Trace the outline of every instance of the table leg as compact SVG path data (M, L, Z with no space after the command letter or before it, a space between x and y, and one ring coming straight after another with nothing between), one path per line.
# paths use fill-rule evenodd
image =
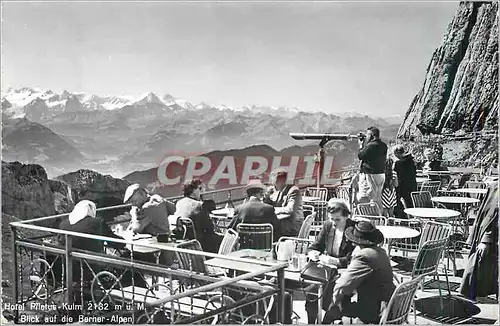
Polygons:
M318 287L318 292L317 294L318 298L317 302L318 308L317 323L320 324L321 324L322 320L323 299L323 286L321 283Z
M285 284L284 269L282 268L277 271L278 285L278 290L277 299L278 307L277 311L278 315L278 319L277 319L279 323L284 324L285 318Z

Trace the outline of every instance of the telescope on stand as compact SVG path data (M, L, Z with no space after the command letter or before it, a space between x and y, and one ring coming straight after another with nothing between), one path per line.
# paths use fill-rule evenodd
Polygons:
M319 168L317 180L317 188L320 188L320 184L323 171L324 167L324 153L325 155L324 146L329 142L335 140L345 141L349 141L358 139L363 140L367 137L365 134L361 132L357 134L342 134L320 133L316 134L310 133L291 133L289 134L293 139L298 140L320 140L319 147L320 147L317 154L319 159Z

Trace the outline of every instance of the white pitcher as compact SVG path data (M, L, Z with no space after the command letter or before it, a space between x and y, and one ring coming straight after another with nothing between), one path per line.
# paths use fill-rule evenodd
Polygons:
M294 241L292 240L286 240L277 244L276 252L278 261L287 261L292 257L294 250Z

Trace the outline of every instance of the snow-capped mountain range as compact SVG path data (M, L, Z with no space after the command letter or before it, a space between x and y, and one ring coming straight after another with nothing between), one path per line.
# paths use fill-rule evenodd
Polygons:
M137 97L117 95L107 96L102 96L80 92L71 93L65 90L59 94L52 91L36 88L25 87L20 89L9 88L4 92L2 92L2 101L6 100L11 105L8 110L4 108L4 113L13 118L29 117L29 115L34 114L33 110L56 114L71 112L117 110L129 105L159 104L173 109L182 110L190 110L217 109L223 111L243 112L254 113L269 114L275 116L283 116L290 117L302 111L296 107L290 108L281 107L259 106L253 105L234 108L223 104L211 105L204 102L197 104L193 104L189 101L177 98L170 94L166 94L160 97L152 92L145 93Z

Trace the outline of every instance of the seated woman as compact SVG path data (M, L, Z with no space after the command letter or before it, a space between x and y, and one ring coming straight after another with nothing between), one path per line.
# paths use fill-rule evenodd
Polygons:
M345 203L334 198L327 203L327 208L329 220L325 222L321 231L316 240L308 249L308 256L310 260L319 261L324 264L337 266L339 268L346 268L350 261L355 245L345 237L345 229L356 224L349 218L350 212ZM306 309L308 316L308 324L315 324L318 313L318 307L315 296L311 294L306 299ZM322 297L323 301L323 309L327 310L329 308L332 298L335 283L331 280L324 288ZM307 292L315 293L312 288ZM345 299L350 301L350 298Z
M190 218L193 222L197 239L200 243L204 251L213 252L217 252L222 239L215 234L214 226L209 214L208 207L213 205L208 201L205 205L201 198L203 187L201 180L191 180L184 184L183 191L184 198L180 199L176 204L176 208L175 215L186 218Z
M68 219L63 220L59 227L62 230L89 234L121 239L121 238L113 233L107 224L103 220L96 217L96 205L92 201L86 200L82 200L76 204L73 210L69 215ZM98 253L104 253L104 241L80 237L71 236L71 248L90 251ZM80 264L80 259L74 259L73 266L73 281L78 283L81 279ZM83 281L90 281L94 278L91 272L87 267L86 264L83 264ZM124 249L125 243L108 242L107 245L117 249ZM103 266L95 264L90 264L95 273L99 272ZM59 242L61 245L65 245L65 235L60 235Z
M112 238L123 239L115 234L104 221L96 216L96 205L92 201L86 200L82 200L76 204L73 210L69 215L68 219L63 220L59 227L62 230L90 234ZM75 297L75 304L81 301L79 286L82 285L86 289L90 289L90 283L94 277L93 273L85 263L80 264L80 259L73 258L73 280L75 287L74 293ZM95 252L98 253L104 253L105 241L86 238L81 237L71 236L71 248ZM113 272L118 277L123 273L121 280L121 286L127 286L133 284L144 287L146 286L145 280L136 273L134 277L134 283L132 283L132 272L118 269ZM123 243L111 242L106 242L106 246L121 250L120 255L127 256L130 254ZM89 261L89 264L95 274L103 270L106 265L102 263L93 262ZM62 234L59 238L59 243L64 246L66 237ZM83 278L83 284L80 283ZM83 268L83 276L81 271ZM75 313L79 312L75 310Z

